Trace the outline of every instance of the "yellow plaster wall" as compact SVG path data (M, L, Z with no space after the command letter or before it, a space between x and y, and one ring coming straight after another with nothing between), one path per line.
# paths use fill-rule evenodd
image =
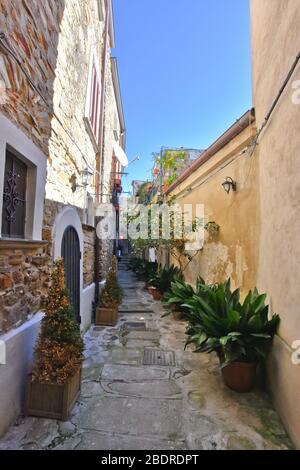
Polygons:
M204 204L205 222L214 221L220 225L220 232L216 235L210 235L206 232L204 248L193 260L185 271L185 277L188 282L194 284L199 273L208 283L222 282L231 276L234 287L241 287L243 294L254 287L256 282L258 221L257 214L258 194L256 189L257 183L257 162L255 156L250 156L250 150L242 154L243 150L249 145L255 132L254 126L249 126L209 160L199 168L170 194L176 196L176 202L181 205L188 204ZM237 182L237 191L226 194L222 185L227 175Z
M269 366L269 376L275 404L296 446L300 449L300 365L293 365L291 360L293 342L300 339L300 320L299 297L300 273L300 245L299 241L300 227L299 209L300 205L300 105L293 104L292 97L295 90L292 87L293 82L300 79L300 62L261 137L255 154L259 165L259 176L261 196L260 205L261 226L258 265L258 287L269 294L272 310L280 314L282 319L278 338L276 340ZM251 0L252 57L253 73L253 94L258 128L260 127L288 72L300 49L299 27L300 23L300 7L299 0Z

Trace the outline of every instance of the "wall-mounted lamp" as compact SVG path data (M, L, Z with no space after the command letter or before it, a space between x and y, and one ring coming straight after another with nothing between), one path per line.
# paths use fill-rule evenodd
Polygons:
M85 168L81 173L81 180L82 184L78 184L77 181L77 176L74 172L70 178L71 188L72 192L76 192L77 189L81 187L86 188L88 187L91 181L91 177L93 176L93 173L87 168Z
M235 181L230 177L226 177L225 181L222 184L223 187L226 193L229 194L229 193L232 188L232 191L236 191L237 187L237 185Z
M92 180L93 173L88 169L90 168L85 168L81 173L82 182L82 186L85 187L89 186Z

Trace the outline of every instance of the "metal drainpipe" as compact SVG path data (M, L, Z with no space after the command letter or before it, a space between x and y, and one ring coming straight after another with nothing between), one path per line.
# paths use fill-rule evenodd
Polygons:
M100 115L99 138L99 151L96 156L96 176L95 180L96 184L96 203L102 203L103 182L102 180L103 176L102 168L103 158L104 123L105 94L106 90L105 83L107 63L107 49L109 32L110 14L111 14L110 7L110 0L106 0L106 12L105 27L103 51L102 72L102 83L101 98ZM95 237L95 261L94 265L95 273L95 292L93 310L93 315L95 319L96 308L99 302L99 286L100 278L99 273L100 267L99 258L100 252L99 241L96 232ZM97 217L95 221L96 229L98 220Z

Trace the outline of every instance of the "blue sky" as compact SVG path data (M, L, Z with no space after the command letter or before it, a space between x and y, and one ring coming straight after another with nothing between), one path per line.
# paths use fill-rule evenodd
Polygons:
M127 132L127 155L130 160L138 154L142 159L129 166L128 184L133 179L146 179L151 177L152 152L159 151L160 146L189 147L202 149L207 147L252 105L251 76L249 0L113 0L114 7L116 38L116 50L112 53L118 57ZM129 189L126 183L124 190Z

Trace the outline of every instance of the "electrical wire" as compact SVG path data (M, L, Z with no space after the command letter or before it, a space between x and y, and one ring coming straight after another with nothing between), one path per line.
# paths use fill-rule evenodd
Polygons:
M265 128L279 101L294 72L295 71L297 66L300 59L300 52L299 52L296 57L285 79L270 108L265 117L263 122L260 127L253 141L253 149L250 156L252 156L258 143L259 138L264 129Z
M225 168L236 161L239 158L247 154L248 150L251 148L251 144L243 150L232 158L231 160L227 162L223 165L219 167L216 171L212 173L206 178L194 186L192 186L179 192L179 196L176 196L177 199L185 197L189 194L190 194L208 181L214 177Z

